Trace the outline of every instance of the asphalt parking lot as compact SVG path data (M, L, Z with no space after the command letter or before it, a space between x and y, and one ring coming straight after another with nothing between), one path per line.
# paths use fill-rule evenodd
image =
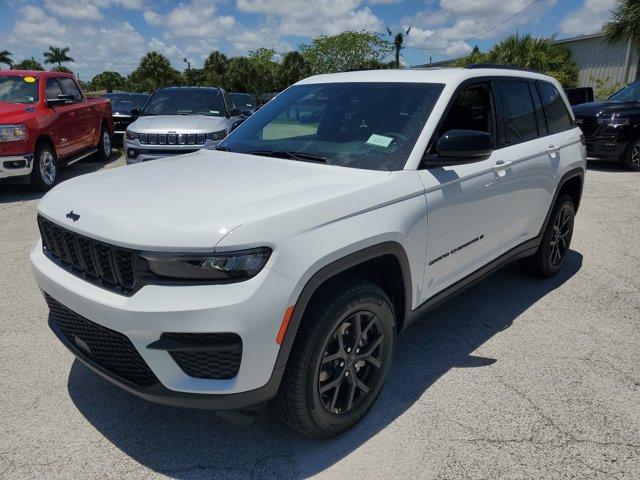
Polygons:
M0 185L0 386L0 478L19 478L285 478L485 478L490 479L575 478L640 478L640 174L624 171L615 164L590 164L570 254L563 271L554 279L536 280L523 275L516 265L509 266L437 310L399 339L395 363L383 393L365 421L346 434L330 441L311 441L292 433L266 415L248 428L225 423L210 412L176 409L150 404L118 389L90 372L68 353L46 326L46 306L28 270L28 253L38 237L35 215L38 196L22 186ZM122 159L104 165L85 161L66 171L65 177L104 168L120 167Z

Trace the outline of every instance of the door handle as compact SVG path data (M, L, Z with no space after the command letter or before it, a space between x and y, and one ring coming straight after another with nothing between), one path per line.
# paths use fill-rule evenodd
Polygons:
M492 169L495 175L499 177L504 177L511 168L513 164L512 162L508 161L506 162L502 162L498 163L492 167Z
M556 156L559 152L561 147L556 146L552 144L550 144L547 150L547 153L552 157L550 158L555 158Z

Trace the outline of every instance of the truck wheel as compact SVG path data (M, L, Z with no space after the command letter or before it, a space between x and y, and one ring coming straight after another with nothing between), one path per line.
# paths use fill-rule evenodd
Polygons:
M52 147L45 143L43 143L37 146L33 162L34 162L31 177L31 184L33 188L42 191L46 191L52 188L58 180L58 168L57 159Z
M635 171L640 171L640 138L636 138L630 142L624 155L622 159L622 163L630 170Z
M535 254L522 260L521 263L525 270L534 275L540 277L549 277L558 273L562 267L569 249L572 236L574 223L575 209L572 199L567 195L562 195L558 201L553 211L548 225L544 233L540 244Z
M111 136L108 129L104 126L102 126L96 154L95 156L97 160L102 162L107 161L110 159L112 152L112 141Z
M276 412L285 424L312 438L327 438L337 435L353 426L365 416L380 392L391 364L395 339L395 317L393 307L385 292L372 282L360 280L338 284L315 299L305 312L303 321L287 365L284 377L274 404Z

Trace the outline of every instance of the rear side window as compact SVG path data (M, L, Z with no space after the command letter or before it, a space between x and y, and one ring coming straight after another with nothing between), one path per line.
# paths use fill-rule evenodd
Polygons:
M538 129L533 100L528 82L516 81L502 81L500 84L500 92L502 108L502 120L503 142L505 146L512 145L538 138Z
M552 134L568 130L573 128L573 122L564 102L557 89L551 83L540 81L539 86L548 126L549 134Z
M49 100L57 99L59 94L60 95L64 94L56 78L54 77L49 77L46 82L46 98Z
M80 91L75 83L72 78L66 77L59 77L59 81L61 85L64 90L65 94L74 96L75 101L79 101L82 100L82 95Z

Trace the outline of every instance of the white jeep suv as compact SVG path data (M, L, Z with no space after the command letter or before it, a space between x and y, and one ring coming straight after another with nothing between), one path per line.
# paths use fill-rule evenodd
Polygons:
M34 274L50 308L49 325L61 341L91 369L130 392L155 402L246 413L270 403L288 425L313 438L336 435L362 419L380 392L392 361L395 336L428 310L508 262L520 258L526 270L541 277L557 274L566 258L582 190L586 153L567 101L558 82L544 75L511 69L476 67L457 69L363 71L310 77L288 88L229 135L217 149L80 176L59 185L41 199L38 220L42 239L30 254Z

